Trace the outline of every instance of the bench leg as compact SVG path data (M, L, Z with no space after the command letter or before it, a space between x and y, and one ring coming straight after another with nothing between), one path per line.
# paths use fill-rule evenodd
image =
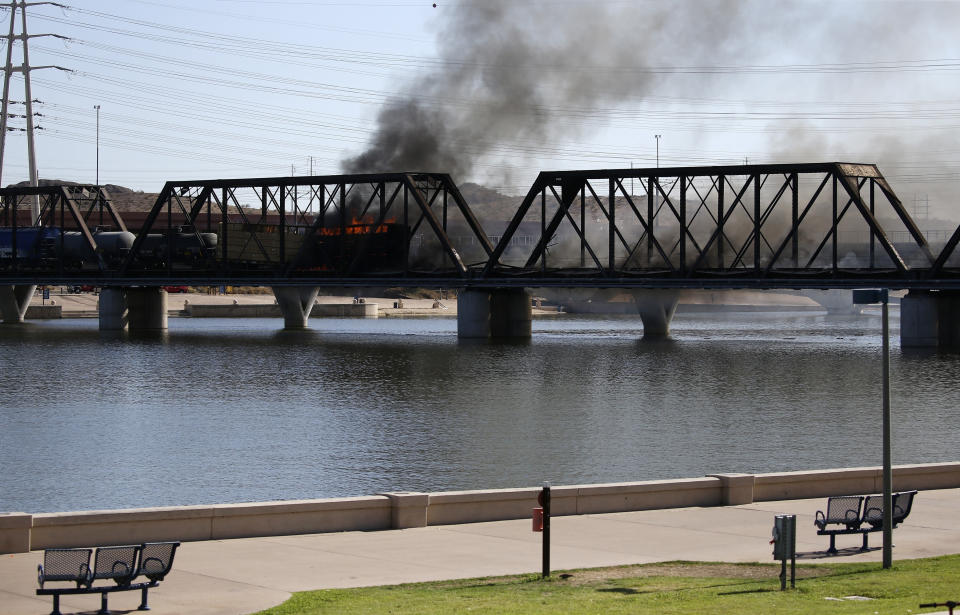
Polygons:
M59 602L60 594L53 594L52 599L53 597L53 609L50 615L62 615L59 608Z
M108 605L108 596L107 592L101 592L101 607L99 611L98 610L98 615L108 615L110 611L109 612Z
M827 551L827 554L834 554L834 555L838 553L836 548L835 545L835 536L834 534L830 534L830 543L829 547Z
M148 587L143 587L141 590L142 595L141 598L141 603L138 609L143 611L150 610L148 603Z
M863 534L863 540L862 545L860 550L865 551L869 550L868 542L868 538L869 534L865 531Z

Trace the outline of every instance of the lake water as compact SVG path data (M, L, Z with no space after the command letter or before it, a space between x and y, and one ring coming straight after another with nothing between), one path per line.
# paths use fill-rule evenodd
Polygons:
M283 332L281 319L171 319L167 335L139 339L99 333L95 318L0 327L0 511L40 512L366 495L387 491L426 491L533 486L690 477L722 472L764 472L881 464L880 320L877 316L828 317L821 313L678 314L670 342L643 342L641 321L627 317L566 316L534 320L531 341L507 344L457 340L455 319L312 319L310 332ZM894 464L956 460L960 417L960 354L900 351L894 322L891 354Z

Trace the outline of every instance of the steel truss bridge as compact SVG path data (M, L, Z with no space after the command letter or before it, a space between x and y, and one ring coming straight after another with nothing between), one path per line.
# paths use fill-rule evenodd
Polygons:
M515 212L473 211L448 174L402 173L166 182L141 228L128 229L104 188L90 185L0 188L0 284L91 285L103 286L228 285L359 287L508 288L513 287L676 288L854 288L960 289L960 227L946 240L931 245L874 164L824 163L541 172ZM39 219L24 224L24 213L39 204Z

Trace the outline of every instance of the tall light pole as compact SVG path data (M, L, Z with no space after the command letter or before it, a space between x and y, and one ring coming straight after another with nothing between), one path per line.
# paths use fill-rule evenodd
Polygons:
M656 145L656 167L659 168L659 142L662 136L663 135L657 134L655 135Z
M94 106L96 113L96 180L95 185L99 186L99 141L100 119L100 110L101 106L99 104Z
M890 396L889 333L888 290L883 288L881 292L882 310L882 330L883 338L882 361L882 429L883 451L882 455L883 509L883 568L890 568L892 564L892 527L893 521L892 488L891 433Z
M882 513L883 551L883 568L890 568L892 563L892 480L891 437L891 426L889 368L889 314L888 307L889 293L888 289L853 290L853 304L882 304L882 360L881 365L882 383L882 487L883 509Z

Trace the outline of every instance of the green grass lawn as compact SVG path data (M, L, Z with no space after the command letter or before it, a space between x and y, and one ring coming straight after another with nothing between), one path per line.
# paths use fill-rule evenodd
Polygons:
M350 589L322 590L296 593L286 602L258 615L305 615L325 613L344 615L363 613L419 614L447 613L546 614L567 613L694 614L748 613L767 614L906 614L942 610L917 608L920 603L960 601L960 555L895 562L893 569L883 570L879 563L798 565L796 589L780 592L779 564L675 563L555 572L547 581L536 575L526 575Z

